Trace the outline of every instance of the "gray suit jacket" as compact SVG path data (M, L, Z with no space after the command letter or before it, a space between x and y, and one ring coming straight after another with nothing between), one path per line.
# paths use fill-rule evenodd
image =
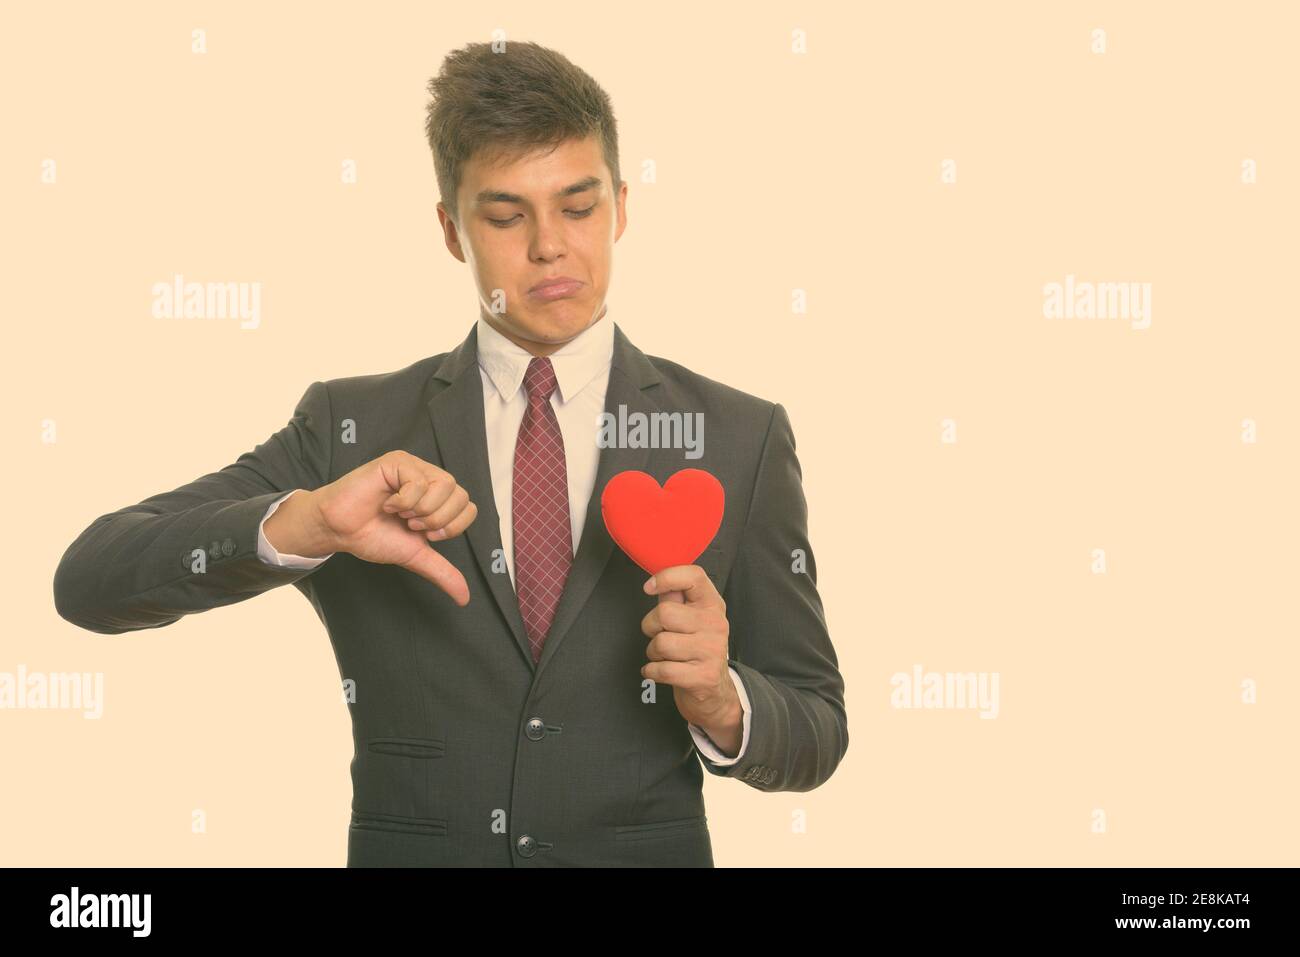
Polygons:
M349 866L713 866L700 768L760 791L807 791L832 775L848 746L843 682L820 602L792 429L785 408L702 377L671 361L644 355L617 326L606 411L704 413L704 456L687 461L682 449L604 448L577 553L539 661L534 667L511 579L492 552L502 548L486 450L483 402L474 329L457 348L390 373L313 382L285 427L220 471L96 519L67 549L53 579L57 613L82 628L107 635L170 625L186 615L244 600L278 586L291 583L309 599L329 634L342 678L355 682ZM648 575L611 542L600 513L600 491L615 472L644 470L661 482L687 466L707 469L720 479L727 493L724 521L712 545L696 562L710 575L728 607L730 661L742 679L752 707L750 739L740 762L716 766L698 751L666 685L656 688L640 677L647 641L639 624L658 599L641 591ZM257 558L258 525L271 502L290 489L314 489L393 449L403 449L448 471L467 489L480 512L465 534L433 546L462 571L470 587L471 602L462 609L433 584L399 567L368 563L341 552L310 571L272 566ZM791 571L796 548L806 555L806 573ZM350 418L355 441L340 441Z

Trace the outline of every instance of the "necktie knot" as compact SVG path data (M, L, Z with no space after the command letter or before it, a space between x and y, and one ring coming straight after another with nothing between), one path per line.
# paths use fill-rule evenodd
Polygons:
M551 361L548 357L533 357L530 362L525 373L524 382L530 400L535 399L548 400L557 387L557 381Z

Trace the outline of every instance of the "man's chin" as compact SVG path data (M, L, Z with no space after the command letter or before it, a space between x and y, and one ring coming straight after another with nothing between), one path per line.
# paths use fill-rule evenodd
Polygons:
M525 327L528 334L536 340L551 343L564 342L585 330L590 324L590 315L572 307L561 314L557 311L555 315L544 315L531 319Z

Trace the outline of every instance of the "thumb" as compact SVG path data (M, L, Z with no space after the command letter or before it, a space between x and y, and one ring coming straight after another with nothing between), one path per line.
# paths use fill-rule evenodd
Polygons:
M422 546L411 560L401 566L436 585L450 596L458 606L464 607L469 603L470 597L468 586L463 574L445 558L427 543L422 541Z

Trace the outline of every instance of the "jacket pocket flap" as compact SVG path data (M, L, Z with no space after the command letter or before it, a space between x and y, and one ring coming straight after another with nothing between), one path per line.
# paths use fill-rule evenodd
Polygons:
M418 758L439 758L444 756L444 740L438 739L396 737L369 738L367 745L369 751L385 754Z

